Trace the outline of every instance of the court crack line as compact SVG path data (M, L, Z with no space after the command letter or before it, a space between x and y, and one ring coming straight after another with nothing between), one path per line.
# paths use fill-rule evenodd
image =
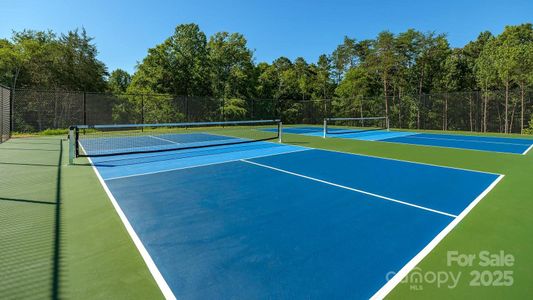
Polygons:
M422 206L399 200L384 196L361 190L345 186L331 182L319 179L285 170L251 161L244 159L239 160L241 161L250 164L280 172L299 177L329 185L344 189L363 194L375 197L384 200L389 201L408 206L435 213L443 215L454 218L458 216L452 214L437 210Z

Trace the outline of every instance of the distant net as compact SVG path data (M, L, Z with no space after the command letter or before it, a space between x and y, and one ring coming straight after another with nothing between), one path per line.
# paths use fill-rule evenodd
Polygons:
M358 133L370 131L381 130L389 130L387 117L364 117L362 118L326 118L324 121L324 134L326 135L343 134Z
M281 122L277 120L259 120L255 121L236 121L214 122L188 123L144 124L102 125L84 125L72 126L70 129L71 157L78 157L82 156L93 157L168 151L175 150L210 147L280 139L281 133Z

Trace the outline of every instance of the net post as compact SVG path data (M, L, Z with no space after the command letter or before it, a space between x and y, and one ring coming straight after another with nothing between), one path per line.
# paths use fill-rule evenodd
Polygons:
M282 143L282 131L283 133L282 127L283 129L282 121L279 121L278 125L278 129L279 143Z
M326 138L327 128L327 120L328 119L324 118L323 125L323 138Z
M73 126L72 125L69 129L69 165L73 165L74 163L74 159L76 155L75 144L76 144L75 127Z
M386 125L386 130L389 131L391 130L389 130L390 128L389 121L389 117L385 117Z

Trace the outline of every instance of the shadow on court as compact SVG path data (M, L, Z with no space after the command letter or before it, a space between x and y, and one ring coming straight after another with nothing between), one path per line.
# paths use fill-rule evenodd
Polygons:
M23 142L15 139L0 145L0 238L0 298L7 299L47 298L56 299L60 298L60 280L62 267L61 258L62 243L61 236L62 229L61 210L61 169L63 148L61 141L57 139L46 142ZM24 148L10 147L24 144Z

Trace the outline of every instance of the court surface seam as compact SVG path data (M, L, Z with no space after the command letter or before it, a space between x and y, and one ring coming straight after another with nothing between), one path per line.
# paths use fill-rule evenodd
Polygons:
M331 182L308 176L289 171L274 167L262 164L244 159L239 160L241 161L250 164L269 169L280 172L314 181L344 189L363 194L375 197L384 200L389 201L408 206L435 213L443 215L454 218L458 216L449 213L437 210L422 206L399 200L377 194L354 188L349 187Z

